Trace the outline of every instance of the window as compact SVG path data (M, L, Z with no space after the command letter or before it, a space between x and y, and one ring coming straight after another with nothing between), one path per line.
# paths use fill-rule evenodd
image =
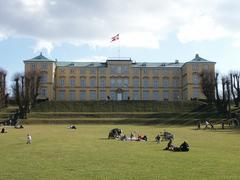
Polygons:
M43 74L42 76L41 74L40 83L47 83L47 74Z
M83 75L85 75L86 71L86 69L82 68L80 70L80 74Z
M31 68L33 72L34 71L36 70L36 64L31 64Z
M153 78L153 86L155 89L159 87L159 79L157 78Z
M96 86L96 79L97 78L93 77L91 78L90 79L90 88L95 88Z
M96 68L90 68L90 71L91 75L95 75L96 73Z
M115 74L116 72L118 74L122 72L122 70L121 66L111 66L111 73Z
M169 71L165 68L163 70L163 76L168 76Z
M199 68L198 64L193 64L192 67L192 71L197 72Z
M138 76L139 74L139 69L137 68L133 68L133 74L134 76Z
M64 79L60 79L60 85L59 83L60 87L64 87Z
M100 68L99 71L100 74L105 74L106 72L105 68Z
M70 70L70 74L74 74L75 72L74 68L71 68Z
M43 63L42 65L41 63L41 69L43 70L47 70L48 68L48 64L47 63Z
M100 92L100 100L106 100L106 91L102 90Z
M173 83L173 87L179 87L179 79L180 78L174 77L172 83Z
M86 100L86 91L80 91L80 100Z
M187 83L187 76L184 76L183 79L183 85L186 85Z
M47 94L47 89L45 88L41 88L40 90L40 94L41 96L45 96L46 98Z
M81 77L80 80L80 86L83 88L87 87L86 86L86 78L85 77Z
M70 79L70 87L75 87L75 79Z
M110 81L110 87L115 87L116 82L114 78L111 78Z
M133 100L140 100L140 94L138 90L134 90L133 93Z
M160 100L160 96L159 91L153 91L153 100Z
M148 72L147 68L143 68L143 74L147 74Z
M149 82L148 78L144 77L146 78L143 78L143 86L144 88L148 88L149 86Z
M178 71L180 70L176 68L174 69L173 70L173 74L174 76L178 76L180 71Z
M122 85L122 79L117 79L117 87L121 87Z
M199 98L199 89L198 88L194 88L193 91L193 98Z
M123 81L123 87L128 87L129 83L127 78L126 77Z
M111 66L111 69L110 70L112 74L116 73L117 72L116 67L117 66Z
M138 88L139 86L139 78L133 78L133 87Z
M116 92L114 91L110 91L110 99L112 100L116 100Z
M164 100L168 100L169 98L169 92L167 91L163 91L163 98Z
M194 73L192 76L192 78L193 84L198 85L200 81L199 77L197 73Z
M209 67L206 63L204 66L204 70L208 70L209 68Z
M158 70L159 69L155 68L152 70L152 74L155 76L159 75L158 74Z
M90 100L96 100L96 91L95 90L91 90L90 93Z
M65 98L65 91L61 91L63 90L59 91L59 100L64 100Z
M143 92L143 100L149 100L149 91L145 90Z
M123 74L127 74L128 72L128 66L122 66L122 69L121 70Z
M178 91L173 91L173 100L175 101L179 101L180 99L180 92Z
M100 79L100 87L102 88L106 87L106 78L102 77Z
M166 88L169 86L169 79L165 77L164 79L163 77L163 87Z
M62 67L60 68L59 69L60 73L63 74L64 72L64 68Z
M122 70L121 66L117 66L117 73L121 73L121 68Z
M129 96L129 92L128 91L124 91L123 94L123 100L128 100Z
M75 91L74 90L70 90L69 93L69 100L72 101L76 100L75 97Z

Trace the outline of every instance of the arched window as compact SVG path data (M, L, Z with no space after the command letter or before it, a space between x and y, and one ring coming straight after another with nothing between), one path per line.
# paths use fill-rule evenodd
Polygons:
M86 86L86 78L84 77L80 77L80 87L85 88Z
M90 80L90 88L95 88L96 86L96 78L95 77L91 77Z
M153 78L153 86L155 89L159 87L159 78Z

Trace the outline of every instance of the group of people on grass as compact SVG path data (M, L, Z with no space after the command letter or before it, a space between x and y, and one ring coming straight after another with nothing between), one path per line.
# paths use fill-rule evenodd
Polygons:
M175 152L185 152L189 151L189 146L187 142L185 141L178 147L179 146L174 146L173 143L174 136L173 134L166 131L162 132L164 133L160 133L155 137L155 141L158 143L159 143L164 140L166 141L167 140L169 141L166 148L163 149L166 150L167 150ZM115 139L123 141L148 141L148 137L145 135L139 135L138 133L137 137L134 132L131 132L130 136L126 136L121 129L117 128L114 128L109 132L108 139Z
M146 135L142 135L138 134L137 137L135 134L137 133L131 132L130 136L127 136L125 133L124 135L122 130L118 128L115 128L113 129L109 132L108 139L117 139L123 141L147 141L148 139Z

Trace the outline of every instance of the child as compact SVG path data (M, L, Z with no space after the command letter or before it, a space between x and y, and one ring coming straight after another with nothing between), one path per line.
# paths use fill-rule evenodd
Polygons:
M27 143L25 144L31 144L32 140L32 138L30 134L27 134Z

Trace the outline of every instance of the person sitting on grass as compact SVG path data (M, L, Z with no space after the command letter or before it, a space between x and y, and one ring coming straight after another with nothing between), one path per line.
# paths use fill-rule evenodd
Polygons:
M183 152L185 152L189 151L189 146L187 142L185 140L180 146L180 150Z
M172 142L172 138L170 138L166 148L163 149L166 150L171 150L169 151L173 150L174 146Z
M158 143L162 142L161 141L161 137L159 133L155 138L155 141Z
M2 128L1 133L6 133L8 132L4 129L6 128Z

